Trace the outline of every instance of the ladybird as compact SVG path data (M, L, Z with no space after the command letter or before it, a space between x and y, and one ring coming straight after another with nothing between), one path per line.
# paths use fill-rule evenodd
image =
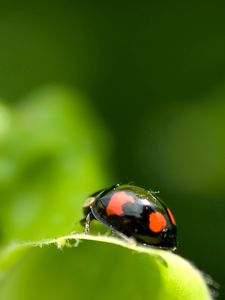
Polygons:
M177 230L175 220L169 208L152 192L143 188L130 184L117 184L111 187L103 189L89 196L84 203L83 207L84 217L81 221L81 223L85 228L85 233L89 233L90 222L94 219L107 226L114 232L120 236L127 238L131 238L138 243L149 246L153 246L164 249L175 250L176 248L176 236Z

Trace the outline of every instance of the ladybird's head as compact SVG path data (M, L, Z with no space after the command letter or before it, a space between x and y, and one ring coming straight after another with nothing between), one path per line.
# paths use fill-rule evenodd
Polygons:
M102 189L92 194L86 198L83 205L83 209L84 215L87 215L90 210L91 205L95 202L96 198L98 197L106 191L106 189Z

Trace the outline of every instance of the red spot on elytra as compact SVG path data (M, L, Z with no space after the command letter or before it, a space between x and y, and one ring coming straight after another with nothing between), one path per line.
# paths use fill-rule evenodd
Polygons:
M162 213L157 211L158 212L153 212L149 214L149 226L150 230L156 233L160 232L166 227L167 223L167 222L163 214Z
M174 226L175 224L176 226L176 222L169 208L167 208L167 211L171 220Z
M121 192L115 192L112 196L110 200L106 209L107 216L108 215L122 215L124 214L123 205L129 203L134 203L134 198L123 191L119 191Z

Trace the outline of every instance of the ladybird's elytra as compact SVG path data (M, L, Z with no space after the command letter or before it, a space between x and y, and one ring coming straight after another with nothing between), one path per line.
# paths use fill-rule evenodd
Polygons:
M89 232L89 224L91 220L95 219L104 224L120 235L133 238L135 241L144 245L149 245L165 249L175 250L176 246L176 236L177 230L175 220L169 208L157 197L150 191L140 187L130 184L118 184L109 188L103 189L89 196L86 200L83 207L85 217L81 220L81 224L85 225L85 231Z

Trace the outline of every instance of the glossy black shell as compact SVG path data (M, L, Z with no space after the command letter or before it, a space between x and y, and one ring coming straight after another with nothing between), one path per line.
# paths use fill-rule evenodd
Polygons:
M118 184L110 188L101 190L93 194L88 198L84 207L84 213L86 216L90 214L91 219L95 219L109 227L114 231L121 235L132 238L139 243L146 245L150 245L162 248L174 250L176 247L176 233L177 231L175 222L169 213L166 205L151 192L147 190L130 184L122 185ZM109 215L107 212L107 207L109 207L109 203L113 196L113 195L121 191L125 192L125 195L133 199L133 203L126 203L122 205L122 209L123 213L119 215ZM166 220L166 226L159 232L152 231L149 227L149 215L153 212L160 212Z

